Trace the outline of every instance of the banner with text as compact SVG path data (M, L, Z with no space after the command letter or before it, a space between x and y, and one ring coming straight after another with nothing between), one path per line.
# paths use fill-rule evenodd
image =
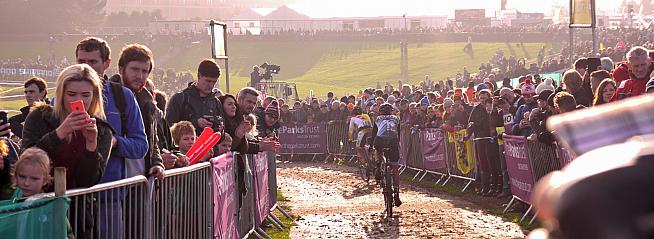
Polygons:
M279 154L320 154L327 153L327 140L326 123L306 123L304 124L284 124L279 129L279 138L281 146L280 147Z
M428 128L421 130L421 134L423 149L423 158L424 160L423 165L424 169L434 171L448 168L447 167L446 156L444 140L445 138L443 133L440 129L436 128Z
M44 69L22 68L14 68L0 67L0 75L26 76L30 76L51 77L58 77L60 70L58 69L54 69L48 70Z
M255 198L256 198L255 202L256 206L255 215L255 225L260 225L266 217L271 207L269 194L268 161L267 152L262 152L253 156L254 168L254 176L255 184L254 186L256 194Z
M524 202L531 203L531 195L534 184L532 169L528 156L527 145L527 141L526 137L520 136L514 136L503 134L504 146L504 153L508 175L509 177L512 194Z
M214 230L213 234L215 238L227 239L228 238L238 238L238 230L237 225L238 221L235 189L236 187L235 183L234 162L233 154L231 153L224 154L215 158L211 159L211 164L213 168L213 202L214 206L213 211L214 225Z

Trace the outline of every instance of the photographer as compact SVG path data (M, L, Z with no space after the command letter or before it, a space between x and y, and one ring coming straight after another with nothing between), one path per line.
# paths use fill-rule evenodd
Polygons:
M220 68L214 60L210 59L206 59L199 64L197 76L198 80L185 89L175 94L171 97L166 110L166 120L171 125L183 120L192 122L196 130L197 135L201 134L205 127L210 127L217 131L222 131L223 126L222 119L222 105L218 98L217 92L213 91L215 85L220 75Z
M258 89L258 85L261 81L263 77L262 76L260 73L260 67L256 65L253 66L253 71L252 71L250 76L251 78L250 82L250 86L256 89Z

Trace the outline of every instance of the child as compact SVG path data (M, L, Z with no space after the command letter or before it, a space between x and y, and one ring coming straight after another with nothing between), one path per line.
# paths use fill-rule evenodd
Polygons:
M181 155L186 155L195 142L197 138L195 132L195 128L191 122L187 121L181 121L176 123L171 127L171 131L173 142L178 148ZM188 159L185 159L185 157L180 157L174 162L164 162L165 169L184 167L188 165ZM207 161L213 155L213 151L209 150L207 154L200 160L202 162Z
M221 155L227 153L231 150L232 142L232 138L228 133L224 133L218 145L218 151L217 155Z
M49 174L50 170L50 160L46 152L36 147L32 147L25 150L16 163L14 177L16 188L13 198L18 199L22 197L29 197L43 192L44 187L50 182L51 178Z

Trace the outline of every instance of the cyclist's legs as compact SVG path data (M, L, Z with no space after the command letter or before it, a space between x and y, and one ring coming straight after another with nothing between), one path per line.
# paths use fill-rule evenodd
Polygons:
M395 192L399 192L400 185L399 164L398 165L399 159L399 141L397 140L390 140L389 142L388 149L385 153L386 159L387 157L388 161L392 163L391 166L394 184Z

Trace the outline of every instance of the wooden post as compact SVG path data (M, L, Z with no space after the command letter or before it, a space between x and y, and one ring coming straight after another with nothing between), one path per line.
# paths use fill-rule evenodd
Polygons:
M56 167L54 181L56 201L55 200L54 222L63 222L55 224L54 231L55 235L66 235L67 231L65 223L67 219L67 213L65 209L65 205L66 201L61 199L60 197L65 196L66 190L66 167Z

